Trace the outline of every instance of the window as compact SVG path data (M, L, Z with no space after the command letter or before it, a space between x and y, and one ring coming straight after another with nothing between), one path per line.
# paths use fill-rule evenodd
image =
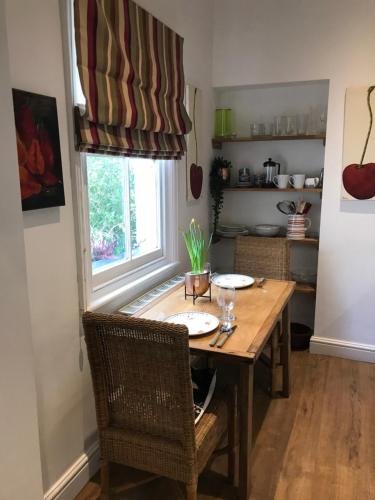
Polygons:
M92 271L93 277L116 267L120 267L123 272L138 265L162 256L161 236L160 177L160 163L147 159L129 159L99 155L86 155L88 206Z
M75 194L74 205L76 220L82 309L100 307L108 303L108 310L121 305L126 301L166 279L178 270L177 229L177 185L178 179L177 166L173 160L155 160L73 152L72 157L74 163L73 180ZM84 108L85 100L81 86L76 63L76 50L74 37L73 2L67 3L66 18L69 37L69 51L72 103Z
M173 241L175 234L170 212L174 204L171 195L176 190L172 188L174 162L146 159L81 153L83 186L82 206L84 234L84 250L87 288L86 292L93 297L98 290L102 294L104 289L108 287L113 290L129 282L136 272L137 277L173 261Z

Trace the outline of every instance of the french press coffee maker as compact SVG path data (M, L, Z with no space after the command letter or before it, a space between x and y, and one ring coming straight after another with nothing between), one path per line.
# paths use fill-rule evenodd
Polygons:
M263 165L266 170L265 169L265 174L264 187L275 187L274 182L273 184L273 179L275 176L280 174L280 163L278 163L269 158L268 161L264 162Z

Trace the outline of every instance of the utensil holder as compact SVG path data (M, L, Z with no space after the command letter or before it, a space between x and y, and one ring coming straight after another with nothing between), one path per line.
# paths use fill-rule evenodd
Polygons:
M303 215L288 215L287 237L288 239L297 240L304 239L306 231L311 227L311 220Z

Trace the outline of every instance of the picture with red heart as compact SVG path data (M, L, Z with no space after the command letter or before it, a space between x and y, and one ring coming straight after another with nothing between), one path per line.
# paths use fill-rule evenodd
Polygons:
M375 89L375 86L371 86L366 89L352 89L347 92L346 100L345 121L344 150L343 154L344 166L342 177L343 183L343 199L360 200L375 200L375 141L371 136L373 121L373 115L371 99L372 93ZM359 158L359 143L361 135L363 135L364 144L359 163L353 161L357 154ZM373 160L365 162L366 158Z

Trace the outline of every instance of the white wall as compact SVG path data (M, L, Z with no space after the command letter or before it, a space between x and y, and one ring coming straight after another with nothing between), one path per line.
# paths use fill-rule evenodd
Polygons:
M213 86L226 86L324 79L330 79L327 138L325 153L325 180L322 203L321 236L315 330L315 336L321 338L332 338L338 343L345 341L374 346L374 320L373 305L375 297L375 232L371 229L375 222L375 204L371 202L340 202L340 194L343 122L345 89L350 86L375 84L375 32L372 25L375 15L375 4L373 0L317 0L313 2L305 0L265 0L261 1L251 0L215 0L213 60Z
M36 360L37 396L44 491L50 494L61 487L55 482L72 466L65 476L69 477L85 464L85 452L95 439L95 418L90 379L84 347L80 345L77 276L69 158L69 139L67 121L70 105L66 100L59 6L58 0L6 0L6 19L9 35L11 86L56 97L57 102L66 202L65 207L33 211L23 215L28 285L27 290L30 302L32 333ZM191 1L141 0L140 4L185 37L184 55L186 79L203 90L202 150L200 156L205 172L204 194L198 202L186 204L184 161L179 166L179 227L184 229L192 217L196 217L207 227L207 177L209 165L212 108L211 97L211 59L212 37L211 28L212 2ZM186 263L186 254L180 239L180 256ZM72 498L73 489L64 498Z
M11 82L13 87L56 97L57 103L66 206L27 212L23 216L29 294L33 340L36 357L36 368L41 452L44 490L48 488L76 458L83 450L82 394L80 384L79 349L79 332L78 301L74 233L70 180L67 123L58 2L41 0L13 0L7 2L7 24L8 28Z
M1 104L0 125L1 132L0 137L1 158L0 163L0 208L1 248L0 271L0 315L1 319L0 342L0 498L5 500L40 499L42 495L41 474L34 366L34 356L32 342L25 259L25 249L24 245L15 136L7 46L7 38L4 14L4 2L0 0L0 100Z

